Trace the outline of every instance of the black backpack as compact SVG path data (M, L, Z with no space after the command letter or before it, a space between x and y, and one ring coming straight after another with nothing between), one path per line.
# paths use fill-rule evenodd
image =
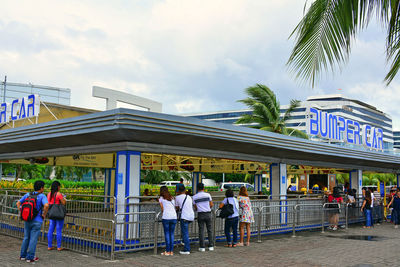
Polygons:
M21 220L29 222L31 221L38 215L39 211L36 209L37 205L37 198L38 194L30 193L23 203L22 202L21 211Z

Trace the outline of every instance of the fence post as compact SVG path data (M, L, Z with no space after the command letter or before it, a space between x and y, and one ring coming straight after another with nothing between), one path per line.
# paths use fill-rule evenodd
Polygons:
M159 213L155 215L154 226L154 250L153 254L156 255L157 255L158 243L158 217L160 213Z
M257 242L259 243L263 242L261 240L261 228L262 218L262 214L263 208L259 209L261 208L257 208L258 210L258 215L259 213L258 220L258 238Z
M349 203L346 204L345 213L345 225L347 231L348 229L348 211Z
M214 246L216 243L216 217L217 219L216 214L217 210L215 210L212 212L213 216L213 230Z
M111 260L114 260L115 258L115 244L116 240L115 236L116 228L116 215L114 212L114 220L112 222L111 239Z
M294 206L293 209L293 224L292 233L292 237L296 237L295 231L297 216L298 210L297 212L298 204Z
M322 227L321 232L324 233L325 216L325 204L323 204L322 209L322 214L321 229Z

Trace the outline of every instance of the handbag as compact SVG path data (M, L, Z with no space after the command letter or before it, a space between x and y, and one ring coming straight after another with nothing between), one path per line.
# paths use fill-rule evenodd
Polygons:
M220 210L219 217L222 218L226 218L233 214L234 214L234 212L233 205L229 203L229 199L227 197L227 204L224 205Z
M60 204L55 204L55 202L57 194L54 197L53 204L51 204L47 214L48 214L48 218L54 220L63 220L66 214L66 209L64 205Z
M187 197L187 194L186 196L183 203L181 208L179 210L177 216L177 220L179 221L181 219L182 211L184 207Z

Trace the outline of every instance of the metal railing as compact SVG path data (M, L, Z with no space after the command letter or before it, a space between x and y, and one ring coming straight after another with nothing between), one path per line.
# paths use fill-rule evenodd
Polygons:
M114 259L115 254L148 249L153 249L155 255L159 247L165 246L159 202L149 201L149 197L127 197L124 202L117 203L115 197L91 195L78 195L84 199L67 201L67 209L68 213L64 221L63 237L62 246L71 250L104 258ZM294 198L282 199L271 198L267 199L255 199L251 201L255 221L251 225L251 236L255 237L258 243L262 241L262 236L275 233L291 233L295 237L297 231L321 228L322 233L328 224L331 209L325 204L323 198L311 198L298 196ZM7 191L0 195L0 233L22 238L24 226L18 215L16 204L21 195L14 192L9 195ZM360 211L360 201L353 207L346 204L340 205L339 222L348 228L348 224L361 222L365 219ZM220 201L215 201L212 213L212 224L214 241L225 241L224 224L224 219L217 217L217 211ZM195 219L189 226L189 237L192 244L198 242L198 227ZM47 237L49 222L46 218L43 224L42 231L39 241L47 243ZM175 244L181 243L181 234L179 221L175 229ZM120 205L117 213L116 204ZM94 201L93 197L100 198Z

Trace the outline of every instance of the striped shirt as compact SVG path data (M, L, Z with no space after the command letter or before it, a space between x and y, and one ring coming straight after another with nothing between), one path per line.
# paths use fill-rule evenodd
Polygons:
M212 201L211 195L210 194L203 191L201 191L199 192L193 196L193 201L197 208L197 211L200 212L210 212L211 210L210 205L210 201Z

